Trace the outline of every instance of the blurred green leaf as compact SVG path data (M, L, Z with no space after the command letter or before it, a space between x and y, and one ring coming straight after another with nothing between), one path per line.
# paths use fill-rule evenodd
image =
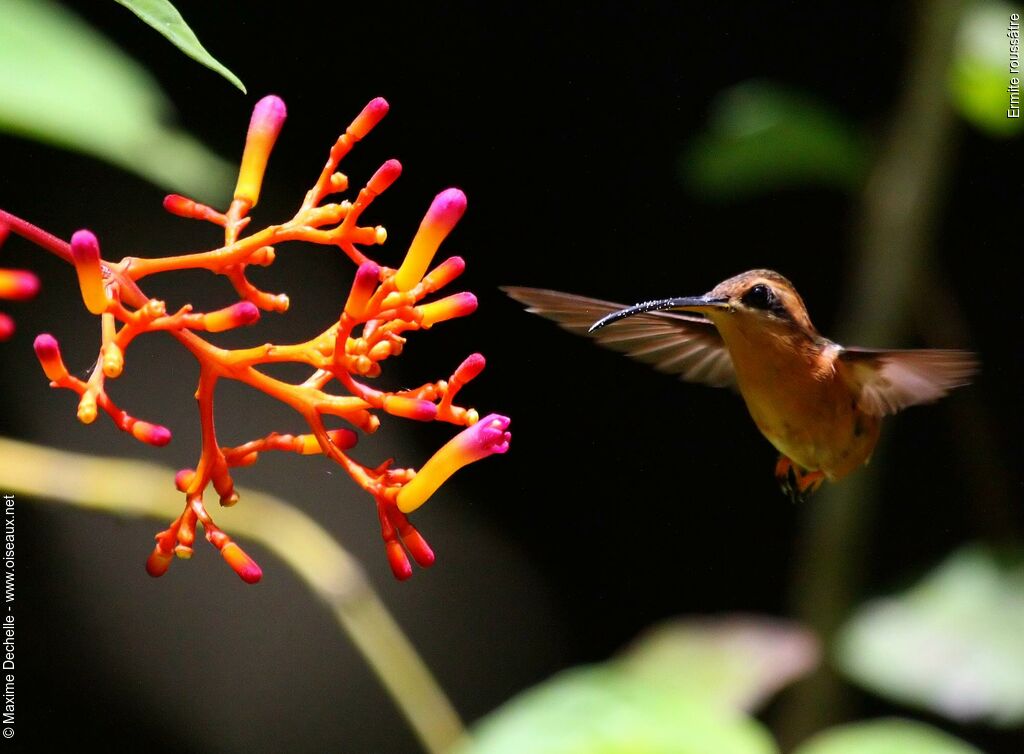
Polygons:
M521 695L488 716L474 731L474 737L456 750L460 754L660 754L777 754L777 748L766 731L754 720L690 698L678 698L661 687L649 684L607 667L590 667L568 671Z
M816 736L796 749L792 754L982 754L979 750L943 732L925 724L902 719L887 719L859 723L832 728Z
M1008 136L1020 133L1024 128L1024 118L1007 118L1010 99L1008 88L1010 84L1009 52L1010 40L1007 36L1010 14L1014 12L1023 13L1021 8L998 2L986 2L968 6L962 19L948 81L953 104L962 117L981 130L996 136ZM1016 76L1022 78L1019 71Z
M1002 563L990 551L977 547L959 551L917 585L901 596L874 601L861 608L840 634L837 650L839 665L852 679L886 697L937 712L958 721L984 721L1004 727L1024 723L1024 558L1015 556Z
M483 720L458 754L721 754L775 754L778 748L763 727L741 711L757 703L789 681L811 669L817 660L817 644L811 636L790 624L750 618L675 621L656 628L618 658L602 665L569 670L512 700Z
M756 80L742 83L720 93L712 105L707 130L693 139L683 158L681 167L684 180L694 193L718 199L730 199L784 187L804 185L821 185L849 191L856 191L867 173L868 157L865 141L852 126L810 97L769 82Z
M143 21L161 34L188 56L208 68L218 73L243 92L247 93L245 86L232 72L212 56L203 46L175 7L167 0L115 0L120 4L132 11Z
M620 667L638 679L659 685L678 695L688 695L706 702L738 710L754 710L782 687L811 671L819 661L819 644L811 633L791 623L774 620L738 616L724 619L684 619L663 624L646 633L619 661Z
M141 176L166 189L189 194L203 200L216 201L228 196L236 170L186 133L165 123L171 108L156 82L141 67L72 13L47 0L0 0L0 130L98 157Z

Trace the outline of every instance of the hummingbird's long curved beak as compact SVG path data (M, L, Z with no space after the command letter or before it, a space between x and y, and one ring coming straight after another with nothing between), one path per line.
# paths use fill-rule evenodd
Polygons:
M723 298L714 298L708 295L701 296L663 299L641 303L609 314L597 321L590 327L589 332L593 332L617 321L634 315L654 311L678 310L702 313L708 309L721 308L727 306L727 300Z

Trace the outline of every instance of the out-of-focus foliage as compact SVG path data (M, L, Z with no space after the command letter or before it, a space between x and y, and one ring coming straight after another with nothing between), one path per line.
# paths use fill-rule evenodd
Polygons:
M130 10L142 20L160 33L183 52L196 61L221 75L244 93L247 91L240 79L206 50L177 10L168 0L115 0Z
M723 619L686 619L661 624L645 634L619 660L621 667L638 678L719 706L750 711L757 708L780 689L814 669L820 657L818 642L812 634L791 623L751 617L736 617Z
M616 661L568 671L523 694L485 718L459 754L708 754L772 754L779 751L764 727L741 712L816 664L817 643L801 629L771 621L731 620L680 621L657 628Z
M855 129L813 98L768 81L752 80L722 91L713 103L706 131L692 141L682 161L683 179L694 193L718 199L727 199L799 185L817 185L852 191L859 189L869 162L865 141Z
M816 736L793 752L793 754L982 754L979 750L930 726L921 723L898 719L886 719L847 725L830 729Z
M185 132L166 123L172 108L154 79L126 55L73 14L48 0L0 0L0 130L95 156L137 174L162 187L210 200L223 198L230 191L235 170Z
M981 130L996 136L1008 136L1020 133L1024 128L1024 119L1006 117L1010 96L1007 90L1010 83L1009 53L1010 39L1006 36L1011 12L1024 13L1024 9L999 2L970 4L962 20L949 77L949 87L954 105L962 117Z
M899 596L866 604L842 631L837 648L840 666L854 680L886 697L937 712L959 721L986 721L1003 727L1024 723L1024 555L1002 560L982 548L969 548L955 554L916 586Z

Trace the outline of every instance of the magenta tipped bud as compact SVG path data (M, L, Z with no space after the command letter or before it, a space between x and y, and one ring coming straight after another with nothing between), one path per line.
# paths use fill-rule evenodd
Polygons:
M362 139L380 122L387 113L389 109L389 104L384 98L378 97L368 103L347 129L347 133L356 139Z
M203 322L206 330L210 332L220 332L255 323L260 317L260 311L256 305L248 301L243 301L217 311L204 315Z
M367 188L376 195L382 193L394 183L400 175L402 171L401 163L398 160L392 159L384 163L376 172L367 184Z
M46 332L36 337L34 344L35 353L46 375L51 381L59 382L65 379L68 375L67 369L63 363L58 343L54 337Z
M450 188L437 195L426 214L394 279L397 290L408 291L420 282L440 245L464 214L467 204L465 195L460 189Z
M461 257L455 256L449 258L443 262L426 275L423 280L424 287L431 292L439 290L462 274L466 266L464 261Z
M258 564L243 551L236 543L229 541L221 548L221 553L224 559L244 582L251 584L257 583L262 578L262 571Z
M475 311L478 305L475 295L464 291L418 307L422 315L421 326L427 329L436 323L459 317L467 316Z
M479 353L474 353L465 359L455 371L453 375L452 381L461 384L465 384L476 378L482 371L486 365L486 361L483 355Z
M380 278L380 268L375 262L365 261L357 270L348 299L344 308L345 313L354 318L359 318L363 313L366 305L378 286Z
M32 272L21 270L0 270L0 299L17 300L26 300L35 296L39 289L39 280Z
M265 170L271 152L285 120L287 113L284 101L275 95L267 95L256 104L250 123L234 195L234 199L245 201L251 208L257 204Z
M160 447L167 445L172 438L172 433L168 428L140 420L135 422L131 428L131 433L137 440L153 446Z
M437 417L437 405L430 401L402 396L386 396L383 401L383 407L385 411L393 415L419 421L431 421Z
M92 314L102 314L109 304L104 285L99 246L98 241L93 233L87 230L79 230L72 236L71 243L72 256L78 278L80 289L87 308Z

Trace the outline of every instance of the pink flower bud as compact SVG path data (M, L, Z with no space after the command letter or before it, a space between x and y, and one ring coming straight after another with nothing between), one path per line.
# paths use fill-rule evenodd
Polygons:
M376 290L380 281L380 268L375 262L365 261L357 270L349 296L344 308L345 313L351 317L357 319L363 315L367 302Z
M68 372L62 360L58 343L54 337L46 332L36 337L34 344L35 353L48 379L54 382L59 382L68 377Z
M167 445L172 438L172 434L170 430L162 426L139 420L134 423L131 428L131 434L138 440L147 444L159 447Z
M461 257L455 256L449 258L443 262L437 267L426 275L423 280L424 287L431 292L439 290L456 278L461 275L465 268L465 262Z
M389 105L384 98L378 97L367 104L362 111L353 121L347 129L347 133L358 140L364 138L380 121L387 113L389 109Z
M202 320L206 330L210 332L220 332L255 323L260 317L259 307L248 301L242 301L220 310L204 315Z
M386 412L396 416L421 421L431 421L437 417L437 406L430 401L402 396L387 395L383 400L383 407Z
M285 104L277 95L267 95L256 104L250 123L238 178L234 194L234 199L246 201L251 208L257 204L267 162L287 115Z
M420 226L412 242L405 258L395 277L395 284L398 290L403 291L409 290L419 283L442 242L451 231L465 212L467 202L464 194L460 189L451 188L443 191L435 197Z
M375 194L383 193L398 178L402 171L402 166L398 160L392 159L384 163L374 174L367 184L367 188Z
M100 250L97 239L93 233L87 230L80 230L73 235L71 241L71 251L82 295L87 308L92 314L102 314L106 309L109 303L104 286L100 257Z
M422 305L417 307L422 314L421 327L429 328L438 322L469 315L475 311L478 305L476 297L471 293L465 292L452 295L437 301Z
M221 555L234 571L247 583L257 583L262 578L262 571L258 564L243 551L236 543L229 541L221 548Z
M0 299L19 300L26 300L35 296L39 289L39 280L32 272L20 270L5 270L0 270Z
M13 320L7 315L0 313L0 341L5 341L9 339L15 331L15 325Z
M510 420L505 416L491 414L464 430L439 450L426 462L413 479L400 490L396 498L397 507L406 514L418 508L455 472L466 465L495 453L506 453L512 436L507 430Z
M474 353L466 358L455 371L452 378L452 382L456 382L460 384L465 384L476 378L482 371L486 365L486 361L483 355L479 353Z

